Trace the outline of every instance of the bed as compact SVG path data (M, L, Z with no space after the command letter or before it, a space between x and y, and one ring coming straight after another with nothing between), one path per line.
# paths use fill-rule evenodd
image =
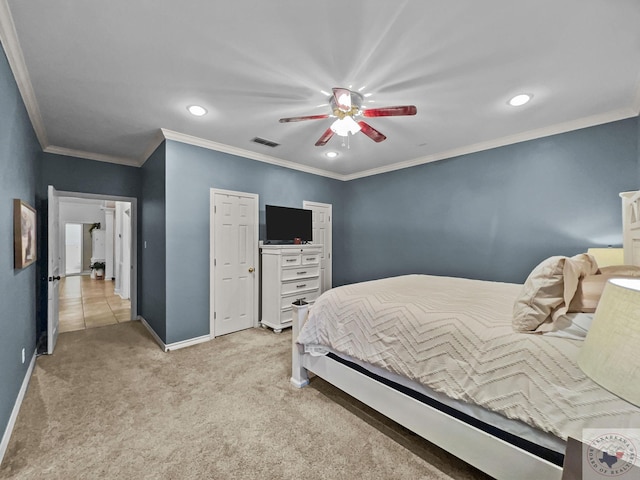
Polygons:
M412 431L497 479L527 479L560 479L568 438L581 438L582 428L637 428L640 424L640 409L601 388L580 370L576 362L581 342L571 335L563 335L561 329L540 327L536 335L514 332L514 304L522 292L522 285L426 275L406 275L334 288L322 295L308 313L305 306L294 308L292 363L292 385L302 387L308 383L309 373L315 374ZM639 265L640 225L640 195L636 192L622 193L625 263ZM558 313L555 325L562 324L568 316L566 308ZM576 278L582 278L585 272L576 272Z

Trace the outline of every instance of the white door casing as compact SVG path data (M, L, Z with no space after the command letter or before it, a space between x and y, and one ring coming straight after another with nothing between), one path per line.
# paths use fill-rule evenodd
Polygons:
M123 208L124 203L120 202L116 202L115 206L114 221L114 258L115 280L114 293L120 295L122 286L123 274L122 264L123 254L122 238Z
M137 261L138 255L137 244L138 240L137 217L137 210L138 200L134 197L125 197L99 194L64 191L54 191L58 197L64 197L90 199L105 201L115 202L128 207L130 212L126 219L130 224L129 263L128 268L122 270L122 274L118 276L128 275L129 295L131 320L137 319ZM56 315L58 315L58 306L56 302ZM49 231L49 243L51 240L51 231ZM120 256L124 253L120 251ZM59 211L57 217L59 220ZM49 217L49 222L51 221L51 217ZM52 203L49 203L50 208Z
M130 299L130 283L132 266L131 263L131 207L129 203L123 203L122 222L122 236L121 241L122 263L121 269L122 281L120 285L120 289L119 296L124 299Z
M313 236L312 243L316 245L323 245L320 264L321 280L321 293L332 288L332 205L322 203L307 201L303 201L303 209L312 210L312 222Z
M59 202L58 193L53 186L49 185L48 188L48 280L47 327L47 354L53 354L59 331L59 305L60 261L60 252L58 247L59 235Z
M211 189L210 205L210 338L245 329L258 326L258 195L254 194L216 189Z

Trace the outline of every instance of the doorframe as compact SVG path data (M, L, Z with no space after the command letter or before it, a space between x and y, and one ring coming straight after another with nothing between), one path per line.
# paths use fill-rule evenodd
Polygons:
M303 209L312 209L313 206L317 206L323 208L328 208L329 214L329 224L331 231L330 230L329 240L331 249L328 255L328 266L330 275L329 284L329 289L333 288L333 223L332 204L317 202L313 201L303 200ZM326 290L323 290L324 285L321 285L321 292L324 292ZM326 250L324 246L323 244L323 250ZM323 281L324 284L324 278Z
M210 247L209 251L210 261L210 287L209 291L210 311L210 340L215 339L215 323L214 319L215 307L215 281L214 256L215 248L214 241L215 237L214 233L215 215L215 195L218 194L240 196L253 198L256 202L257 210L256 224L254 230L255 261L254 290L254 328L259 327L259 281L260 277L259 244L259 195L253 193L243 192L214 188L210 188Z
M130 315L132 321L138 318L137 272L138 266L138 227L137 223L138 215L138 201L136 197L125 197L121 196L67 191L56 190L58 197L66 197L90 199L108 201L114 201L127 202L131 204L131 264L133 268L130 269Z

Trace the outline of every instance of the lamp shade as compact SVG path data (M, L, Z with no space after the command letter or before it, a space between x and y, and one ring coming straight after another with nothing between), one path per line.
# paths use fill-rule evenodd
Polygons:
M593 321L578 357L578 365L593 380L606 389L636 406L640 406L640 364L637 360L640 347L640 279L612 279L607 282L597 307Z

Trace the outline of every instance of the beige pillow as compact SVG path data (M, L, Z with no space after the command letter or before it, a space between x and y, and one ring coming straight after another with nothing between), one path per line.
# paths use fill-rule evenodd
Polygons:
M516 300L514 307L513 327L515 331L527 333L553 331L553 322L566 312L578 286L580 278L597 272L597 265L595 259L589 254L580 254L573 257L556 256L548 258L535 267L528 277L524 284L520 295Z
M601 296L607 281L612 278L619 278L640 277L640 267L628 265L618 265L599 268L599 274L585 276L579 283L575 294L570 303L568 311L572 313L576 312L589 313L595 312Z
M603 274L614 274L633 277L637 277L640 276L640 267L632 265L613 265L599 268L598 273Z

